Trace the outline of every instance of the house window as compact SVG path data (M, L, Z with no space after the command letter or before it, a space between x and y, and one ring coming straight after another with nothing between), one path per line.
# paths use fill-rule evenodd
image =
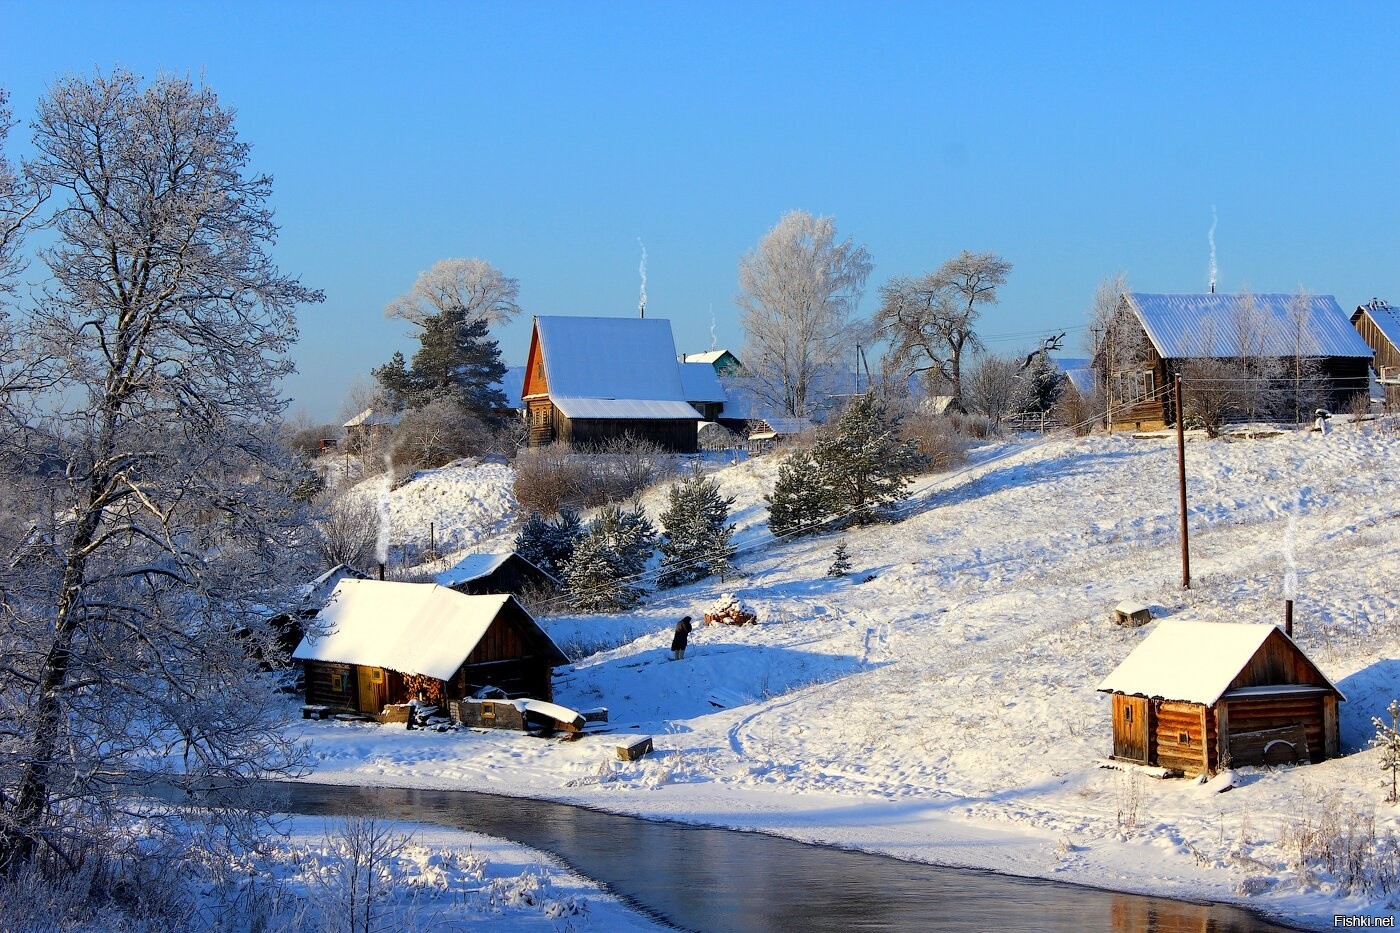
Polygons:
M1185 745L1190 745L1190 734L1182 732L1184 733L1179 733L1179 740L1180 744Z
M494 704L489 702L483 702L481 708L481 714L483 719L490 719L495 718L494 708Z
M1155 394L1155 373L1149 369L1145 371L1126 371L1114 373L1112 377L1113 396L1119 403L1130 403L1148 400Z
M1130 725L1134 720L1133 713L1133 708L1129 706L1124 708L1124 721Z

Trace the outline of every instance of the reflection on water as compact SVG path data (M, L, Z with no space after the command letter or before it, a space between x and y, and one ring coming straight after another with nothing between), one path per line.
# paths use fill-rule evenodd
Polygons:
M552 853L581 874L603 884L634 907L678 927L699 931L838 930L1096 931L1105 930L1162 933L1286 930L1238 909L1114 893L1059 883L914 863L883 856L810 845L767 835L640 819L544 801L467 792L297 784L277 785L264 804L287 812L324 815L369 815L437 824L497 836Z

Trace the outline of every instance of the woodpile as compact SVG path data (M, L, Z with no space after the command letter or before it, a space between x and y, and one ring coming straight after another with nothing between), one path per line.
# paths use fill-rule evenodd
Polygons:
M757 614L753 609L739 600L731 594L724 594L704 611L703 618L706 625L724 624L729 625L742 625L755 624L757 620Z

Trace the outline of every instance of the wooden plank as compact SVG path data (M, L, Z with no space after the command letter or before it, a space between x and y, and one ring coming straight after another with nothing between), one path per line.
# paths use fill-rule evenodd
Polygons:
M654 751L652 736L640 736L625 743L620 743L615 747L618 758L625 761L634 761Z
M1323 754L1325 758L1336 758L1339 754L1339 739L1338 702L1336 696L1330 695L1323 698Z
M1230 715L1228 703L1222 702L1216 706L1216 724L1217 764L1219 768L1224 769L1232 766L1228 740L1230 732Z

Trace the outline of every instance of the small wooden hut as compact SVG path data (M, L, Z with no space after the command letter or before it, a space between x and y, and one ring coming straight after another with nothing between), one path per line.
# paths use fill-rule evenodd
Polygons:
M493 554L468 554L451 568L436 575L435 580L437 584L465 594L476 595L509 593L518 596L530 589L543 590L559 589L560 583L555 578L515 552Z
M1236 765L1316 762L1338 755L1338 702L1346 699L1283 631L1273 625L1182 621L1163 621L1097 688L1112 695L1113 759L1196 774Z
M378 715L385 706L407 702L422 691L431 702L444 703L473 695L490 685L510 696L552 700L552 668L569 660L511 594L468 596L434 584L342 579L293 655L305 665L307 706Z
M1374 352L1372 367L1379 384L1383 387L1386 411L1400 410L1400 311L1379 298L1372 301L1358 307L1351 317L1352 324Z

